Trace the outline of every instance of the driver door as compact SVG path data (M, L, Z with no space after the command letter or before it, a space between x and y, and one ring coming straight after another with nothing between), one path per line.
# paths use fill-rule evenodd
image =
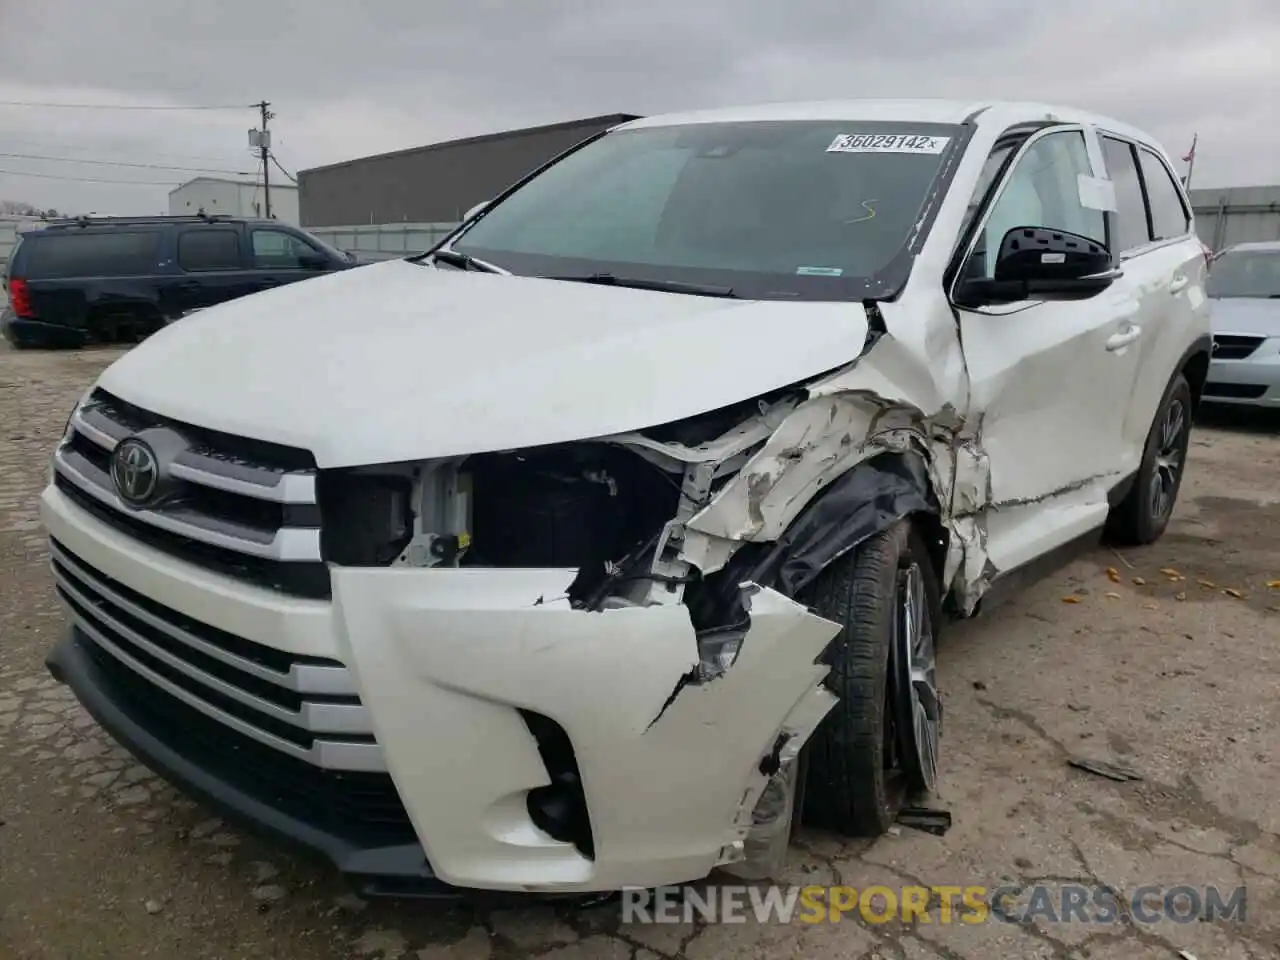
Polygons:
M317 276L324 272L329 259L319 250L288 231L274 228L254 228L251 232L251 250L252 260L251 283L254 289L259 291Z
M991 498L985 510L988 557L998 571L1008 571L1092 531L1106 521L1109 489L1135 467L1124 444L1123 426L1140 351L1134 346L1141 335L1140 292L1124 277L1090 299L1070 301L1033 301L978 308L956 307L970 382L971 414L982 419L978 441L989 462ZM1074 126L1048 128L1026 140L980 221L979 233L960 272L963 277L993 277L995 256L1007 229L1025 226L1059 229L1106 242L1107 215L1083 201L1080 177L1105 177L1092 130Z

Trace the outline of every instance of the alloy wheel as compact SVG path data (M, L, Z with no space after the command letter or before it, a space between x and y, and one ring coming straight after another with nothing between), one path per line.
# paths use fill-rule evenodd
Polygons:
M1149 492L1149 506L1152 519L1157 522L1165 519L1172 510L1185 455L1185 435L1188 424L1186 409L1181 401L1175 401L1169 405L1159 429L1155 457Z
M926 594L923 570L914 561L899 574L894 610L895 716L900 736L902 768L914 784L930 792L936 788L942 706L936 676L936 654L933 625Z

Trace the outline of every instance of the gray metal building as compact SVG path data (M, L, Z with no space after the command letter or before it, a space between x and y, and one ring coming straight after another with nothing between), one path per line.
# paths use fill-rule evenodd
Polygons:
M457 222L472 205L487 200L538 166L591 135L637 116L628 114L613 114L433 144L300 171L298 177L301 223L305 228L372 224Z

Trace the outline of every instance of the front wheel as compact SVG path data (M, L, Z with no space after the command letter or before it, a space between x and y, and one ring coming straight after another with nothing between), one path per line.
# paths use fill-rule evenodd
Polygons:
M1146 545L1155 542L1165 531L1175 506L1183 477L1190 437L1193 403L1190 385L1182 374L1177 374L1169 384L1148 434L1141 463L1133 486L1108 517L1107 538L1120 545Z
M840 698L807 745L803 820L806 825L854 836L880 836L892 825L907 795L936 788L942 707L936 675L935 643L942 616L938 581L924 542L909 520L901 520L826 569L805 593L805 601L822 617L844 625L825 655L831 669L826 685Z

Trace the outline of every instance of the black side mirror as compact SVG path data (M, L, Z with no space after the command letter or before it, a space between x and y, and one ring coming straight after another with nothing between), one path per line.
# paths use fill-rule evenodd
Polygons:
M306 254L299 256L298 261L301 268L308 269L315 269L320 270L328 268L330 264L329 258L321 254Z
M1109 287L1122 274L1114 266L1111 253L1104 244L1084 236L1042 227L1017 227L1008 231L1003 237L996 260L993 278L973 278L964 280L957 288L957 299L961 304L974 306L1033 299L1074 300L1092 297Z

